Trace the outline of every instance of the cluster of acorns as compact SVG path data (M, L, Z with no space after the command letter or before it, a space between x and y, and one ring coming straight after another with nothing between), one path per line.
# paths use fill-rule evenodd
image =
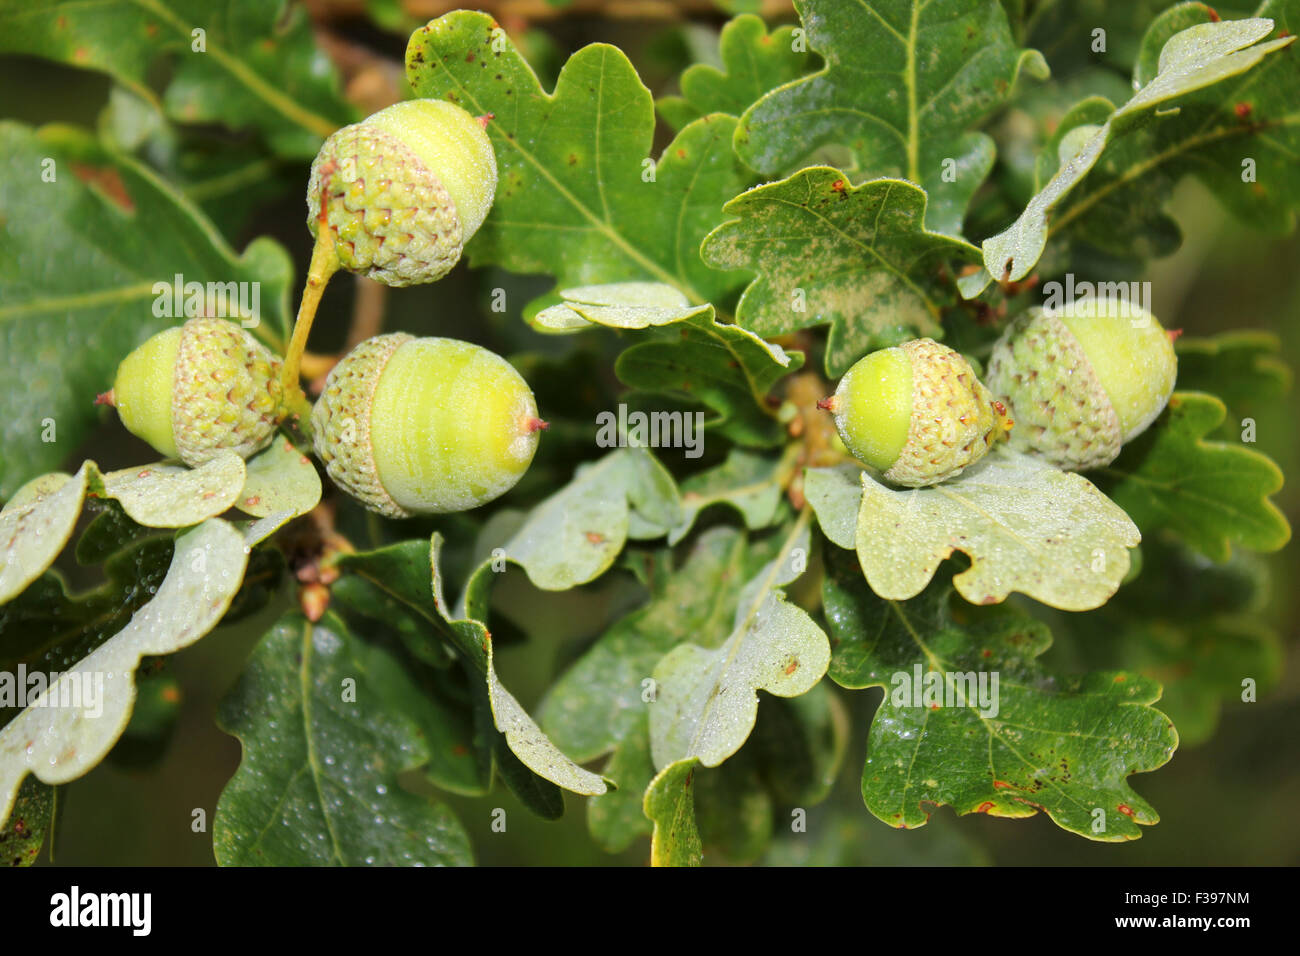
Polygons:
M1170 338L1155 319L1137 307L1125 310L1077 306L1064 316L1035 309L1012 323L993 350L984 384L960 354L927 338L875 352L856 362L822 406L832 412L845 449L898 486L919 487L945 482L984 457L1001 437L1068 470L1104 467L1160 414L1173 390L1176 362ZM493 500L515 485L531 463L542 428L532 391L508 361L477 345L445 338L416 338L400 333L377 336L360 344L332 369L311 414L314 449L333 481L372 510L393 517L467 510ZM392 106L329 137L313 164L308 189L309 225L314 237L326 228L337 265L395 287L437 280L449 271L491 208L497 181L495 157L483 123L449 102L417 99ZM150 338L122 362L107 401L115 405L125 426L162 453L195 467L228 449L246 458L268 445L287 411L281 361L238 325L221 319L197 318Z
M847 450L895 484L912 488L933 485L954 477L984 457L1000 438L1061 468L1082 471L1106 466L1118 456L1121 446L1148 428L1166 406L1175 384L1176 360L1171 337L1153 316L1136 304L1087 300L1058 313L1034 308L1010 323L993 348L983 384L963 356L927 338L868 354L846 373L834 394L820 404L834 414L838 432Z
M530 465L543 427L530 387L507 361L481 346L448 338L417 338L397 332L363 341L332 369L311 414L314 449L334 482L374 511L393 517L467 510L492 500L513 487ZM394 105L331 135L313 163L307 194L310 231L330 228L339 266L395 287L435 281L450 270L491 207L497 182L496 158L482 122L451 103L416 99ZM268 445L288 410L282 396L281 361L239 325L223 319L195 318L151 337L120 364L112 390L102 400L115 405L124 425L163 454L195 467L226 450L248 457Z

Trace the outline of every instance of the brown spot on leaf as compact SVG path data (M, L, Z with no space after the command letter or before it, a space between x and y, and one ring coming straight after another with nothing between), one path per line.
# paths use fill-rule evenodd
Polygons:
M135 206L118 171L111 167L99 167L81 163L72 163L71 167L74 175L128 214L134 214Z

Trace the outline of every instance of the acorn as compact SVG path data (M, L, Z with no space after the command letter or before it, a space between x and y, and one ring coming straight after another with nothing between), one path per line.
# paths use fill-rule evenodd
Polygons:
M495 353L474 344L447 338L418 338L395 332L365 340L334 367L312 412L314 449L333 481L372 511L391 517L463 511L488 503L513 487L529 467L546 423L540 420L532 391L513 366Z
M220 318L196 318L152 336L120 362L112 389L97 398L97 403L114 405L124 426L165 456L196 467L228 449L246 459L270 443L281 415L280 360L239 325Z
M853 365L840 381L835 394L818 405L833 412L839 437L853 456L881 472L886 481L905 487L923 487L949 480L985 456L994 443L1012 427L1004 407L977 378L969 363L959 353L926 337L868 354Z
M1171 337L1150 312L1134 304L1109 304L1092 298L1056 312L1033 308L1013 321L995 345L987 368L986 383L1010 410L1018 425L1011 439L1013 446L1033 453L1066 470L1082 471L1102 467L1115 460L1122 446L1146 430L1164 409L1176 385L1177 361Z
M423 99L396 103L355 124L339 129L325 141L312 165L307 193L308 225L314 237L325 223L333 233L333 247L339 266L393 287L432 282L444 276L459 259L464 246L481 225L493 202L497 181L496 157L482 121L455 105L441 100Z

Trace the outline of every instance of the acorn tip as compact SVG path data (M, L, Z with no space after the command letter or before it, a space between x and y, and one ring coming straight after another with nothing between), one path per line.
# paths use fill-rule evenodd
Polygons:
M530 433L549 429L550 423L536 417L531 417L525 423L525 428Z
M103 405L107 405L115 407L115 397L114 390L111 389L96 396L94 403L96 406Z
M481 126L486 130L488 122L494 119L495 115L489 112L476 117Z
M821 399L817 403L817 408L822 410L829 411L833 413L838 410L838 401L837 396L832 395Z

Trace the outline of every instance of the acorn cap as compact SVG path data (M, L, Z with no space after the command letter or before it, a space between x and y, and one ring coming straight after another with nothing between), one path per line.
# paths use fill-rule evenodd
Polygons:
M832 404L838 431L847 448L859 459L879 469L888 482L907 487L922 487L948 480L981 459L1011 425L988 389L978 380L968 362L955 351L926 337L868 355L857 363L841 380Z
M119 364L111 396L124 425L167 457L177 458L194 468L224 451L234 451L245 459L270 443L280 416L280 360L237 324L218 318L196 318L151 337Z
M324 388L312 411L313 442L316 453L332 480L371 510L389 517L410 517L413 513L399 505L388 493L380 481L374 459L370 428L374 394L384 370L393 354L414 337L404 333L391 333L373 337L360 343L330 371Z
M309 230L317 236L322 208L322 190L326 190L325 221L335 234L335 250L341 266L392 287L432 282L444 276L458 261L464 245L481 224L494 198L497 177L495 155L481 123L456 105L436 100L415 100L396 104L358 123L338 130L326 140L312 165L307 194Z

